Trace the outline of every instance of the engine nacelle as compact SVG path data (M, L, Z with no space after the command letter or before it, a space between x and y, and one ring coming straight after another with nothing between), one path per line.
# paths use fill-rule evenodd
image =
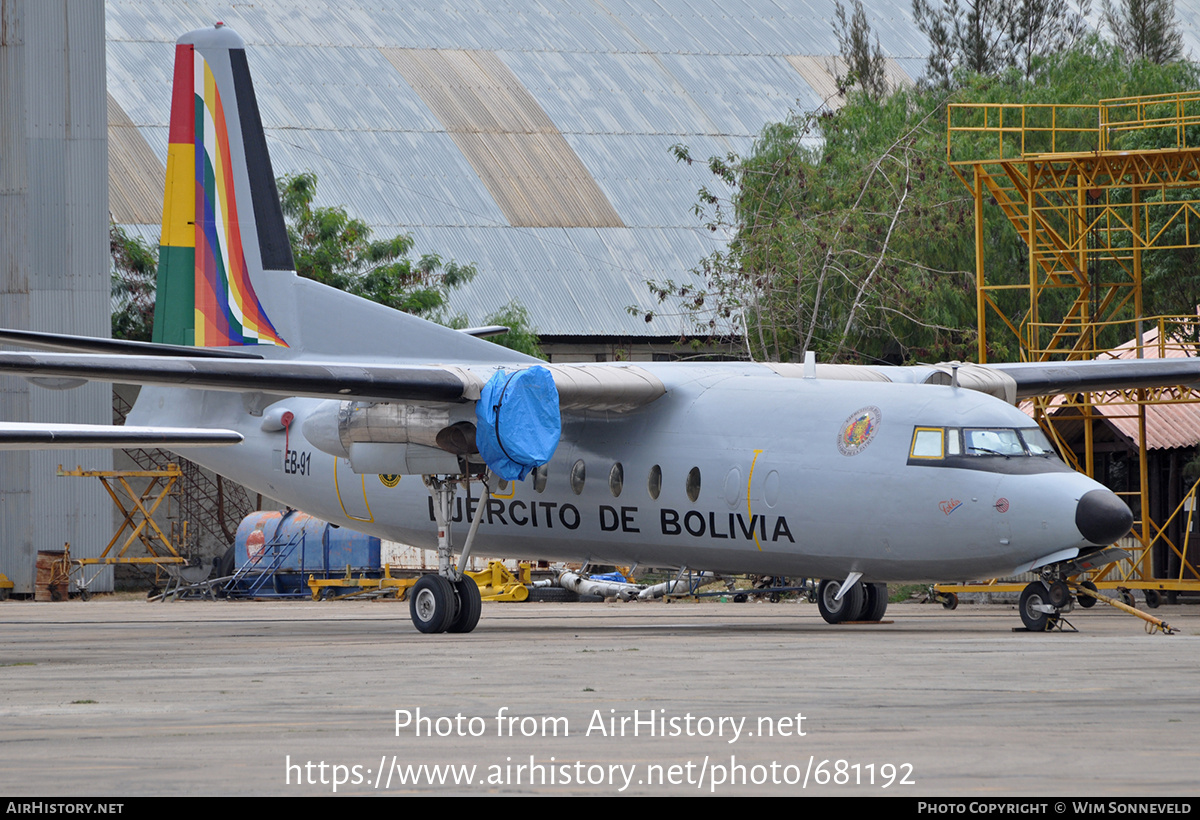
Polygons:
M446 407L390 403L370 404L358 402L330 400L323 402L305 417L302 428L305 438L315 447L326 453L347 459L354 472L360 474L423 474L460 472L459 456L470 457L477 454L474 439L475 430L473 408L469 406Z

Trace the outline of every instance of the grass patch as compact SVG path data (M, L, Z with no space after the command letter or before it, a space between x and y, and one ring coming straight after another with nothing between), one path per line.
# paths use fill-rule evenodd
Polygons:
M914 593L923 593L928 586L924 584L891 584L889 587L889 603L898 603L910 600Z

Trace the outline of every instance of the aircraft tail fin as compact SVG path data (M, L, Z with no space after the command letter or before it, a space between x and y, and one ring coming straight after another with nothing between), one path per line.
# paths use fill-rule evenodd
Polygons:
M226 355L236 348L268 358L331 357L414 362L531 362L529 357L297 276L242 38L219 22L215 27L189 32L177 40L153 336L153 343L201 348L223 348Z
M268 316L251 282L272 271L291 272L294 265L246 57L245 44L241 37L220 23L213 28L193 31L178 39L176 49L153 342L202 347L257 345L288 346Z

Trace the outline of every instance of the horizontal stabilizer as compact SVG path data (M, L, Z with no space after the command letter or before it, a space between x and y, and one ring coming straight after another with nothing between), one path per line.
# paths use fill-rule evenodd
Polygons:
M110 449L151 447L173 449L182 447L231 445L241 443L244 437L236 431L219 429L116 426L74 424L45 424L10 422L0 422L0 450L65 449L99 448Z
M22 330L0 329L0 343L27 348L64 352L102 354L147 355L206 358L228 358L263 359L261 355L240 349L224 348L200 348L124 340Z
M501 335L510 332L510 328L505 326L495 325L465 328L460 330L461 333L478 338L484 338L497 335Z

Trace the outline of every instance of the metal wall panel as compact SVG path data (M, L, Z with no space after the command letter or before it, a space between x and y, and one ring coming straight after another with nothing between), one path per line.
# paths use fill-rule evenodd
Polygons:
M5 123L0 167L5 167L6 190L0 208L5 234L0 240L0 257L5 267L0 318L8 326L99 335L108 334L107 183L104 10L99 4L58 0L4 2L6 21L18 24L23 44L20 54L6 45L1 48L3 98L23 94L24 106L5 111L17 119ZM99 484L68 486L52 481L58 461L103 467L112 463L107 450L4 454L0 459L0 571L9 575L19 593L32 592L36 550L60 548L67 541L82 548L88 538L112 529L107 498ZM111 402L106 385L90 385L77 391L48 391L6 378L0 386L0 407L6 420L108 422ZM105 578L96 589L112 584Z
M107 95L108 101L108 147L109 210L117 223L151 224L161 219L165 179L165 167L158 159L140 132L111 95Z
M530 227L621 227L621 220L599 187L535 99L501 60L491 53L456 50L434 51L386 48L383 53L433 111L484 184L511 225Z

